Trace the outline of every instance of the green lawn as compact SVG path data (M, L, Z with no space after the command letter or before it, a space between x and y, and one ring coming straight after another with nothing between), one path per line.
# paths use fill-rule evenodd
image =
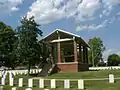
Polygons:
M90 71L75 73L57 73L50 76L44 77L46 79L54 79L52 78L57 79L92 79L96 78L100 79L101 78L108 78L108 75L112 73L115 75L115 78L120 77L120 70L110 70L108 71ZM120 80L115 80L117 81L113 84L111 84L107 81L109 80L104 80L90 81L86 80L84 81L85 83L85 90L120 90ZM17 90L25 90L26 87L27 89L27 82L28 78L32 78L34 77L22 76L18 75L20 76L16 76L15 79L15 86L18 86L18 78L23 77L24 79L24 87L22 88L17 88ZM57 80L57 88L55 89L49 89L52 90L66 90L63 87L63 81L61 80L62 81ZM45 89L41 89L37 88L39 87L39 83L38 85L39 81L38 81L39 79L39 77L37 77L38 79L36 79L32 82L34 82L33 89L34 90L43 90ZM78 90L77 87L77 80L75 81L71 81L71 88L67 90ZM49 80L45 80L45 88L50 88L50 82ZM11 90L11 87L7 86L6 87L5 85L4 90ZM8 84L8 80L6 83Z
M99 78L107 78L110 73L111 75L111 73L115 75L115 77L120 77L120 70L108 70L104 71L89 71L74 73L75 72L71 73L57 73L47 77L45 78L50 78L63 79L86 79Z

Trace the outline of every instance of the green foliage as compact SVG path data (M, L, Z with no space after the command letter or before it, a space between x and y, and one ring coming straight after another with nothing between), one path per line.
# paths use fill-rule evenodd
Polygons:
M41 36L42 36L42 32L39 28L39 25L35 22L34 17L32 17L28 19L26 18L28 17L24 17L21 21L21 25L17 28L19 41L18 44L19 42L18 51L18 55L19 53L20 62L23 64L27 64L28 66L29 71L31 69L29 68L40 60L41 52L41 48L39 44L37 39L38 35Z
M89 42L88 42L91 48L89 52L89 64L92 64L93 66L97 66L100 60L102 60L102 53L105 49L104 44L103 46L103 41L99 38L95 37L91 39L90 38Z
M17 61L15 52L14 52L16 44L17 38L15 35L15 31L9 26L5 24L2 22L0 22L0 59L1 65L8 66L6 67L11 67L13 70L16 64L17 66Z
M38 37L42 36L42 32L39 28L39 25L35 22L34 17L32 17L28 19L27 17L23 17L23 20L22 18L21 22L20 26L18 26L15 32L11 27L7 25L2 22L0 22L0 65L5 65L3 66L11 67L13 69L17 66L24 66L26 65L30 71L31 66L39 65L39 64L42 60L44 64L49 56L50 52L50 44L43 41L39 42L38 41Z
M116 54L112 54L108 56L108 66L118 66L120 63L120 57Z

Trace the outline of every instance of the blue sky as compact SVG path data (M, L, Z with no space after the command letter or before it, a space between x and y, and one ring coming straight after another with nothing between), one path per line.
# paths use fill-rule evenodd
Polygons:
M49 33L58 28L61 29L80 35L81 37L87 41L91 38L97 36L95 37L100 37L103 41L106 48L105 52L103 53L103 57L106 58L109 54L116 53L120 55L120 40L119 42L120 34L120 0L0 0L0 21L2 21L11 26L14 28L19 25L19 22L22 16L26 15L29 17L33 15L35 18L36 22L40 24L41 26L41 28L45 35L49 34Z

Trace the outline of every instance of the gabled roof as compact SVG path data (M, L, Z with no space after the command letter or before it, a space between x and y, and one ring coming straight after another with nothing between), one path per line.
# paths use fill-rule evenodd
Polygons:
M80 38L80 36L72 33L70 32L65 31L60 29L55 29L58 31L68 34L72 36L74 36Z
M57 29L55 30L49 34L44 37L43 37L42 41L43 40L47 38L57 32L59 32L72 36L77 38L78 39L82 40L83 44L84 42L89 48L89 46L80 36L67 31L59 29Z
M44 37L42 38L44 39L48 37L50 35L56 32L57 31L68 34L72 36L74 36L80 38L80 36L67 31L61 29L57 29L53 31Z

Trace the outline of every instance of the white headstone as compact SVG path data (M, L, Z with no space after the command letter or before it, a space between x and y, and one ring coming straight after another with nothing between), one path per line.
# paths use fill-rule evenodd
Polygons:
M2 73L0 71L0 77L2 77Z
M3 90L3 86L0 86L0 90Z
M64 80L64 88L68 88L69 90L70 86L70 81L68 80Z
M25 71L25 75L29 72Z
M1 84L4 85L5 85L5 78L2 78L1 80Z
M40 72L43 70L41 69L37 70Z
M32 70L30 70L30 74L32 74Z
M109 74L109 83L114 83L114 75L113 74Z
M44 79L40 79L39 82L39 88L44 88Z
M35 70L33 70L33 74L35 74Z
M3 75L3 78L6 78L6 75Z
M9 85L12 86L13 86L14 79L12 78L10 78L9 81Z
M12 78L12 74L13 73L9 72L9 78Z
M36 73L38 73L38 69L36 69Z
M21 76L23 73L21 70L20 72Z
M12 87L12 89L10 90L16 90L17 88L16 87Z
M19 82L18 86L21 87L23 87L23 78L19 78Z
M32 79L28 79L28 87L33 87L33 80Z
M13 73L14 77L16 74L14 71Z
M55 79L52 79L51 82L51 88L56 88L56 83Z
M28 89L24 89L27 90L33 90L30 88L26 88Z
M84 80L78 80L78 89L84 89Z

